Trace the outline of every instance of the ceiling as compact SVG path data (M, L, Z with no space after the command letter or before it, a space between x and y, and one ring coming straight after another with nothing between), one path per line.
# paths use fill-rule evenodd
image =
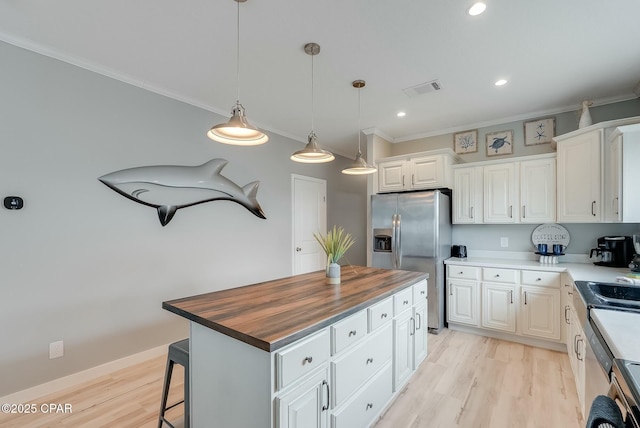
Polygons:
M465 13L472 0L250 0L240 4L240 99L251 122L266 130L304 142L311 129L311 57L302 50L307 42L317 42L322 52L314 58L314 128L321 146L351 157L356 151L358 129L374 128L392 143L577 109L585 98L599 104L634 98L633 88L640 79L640 0L486 0L487 12L474 18ZM238 4L232 0L55 0L0 0L0 39L198 106L228 117L236 99L236 15ZM403 89L438 79L442 90L409 98ZM366 87L361 90L361 113L358 117L358 90L350 86L354 79L365 79ZM509 82L500 88L492 84L501 77ZM403 119L396 116L398 110L407 112Z

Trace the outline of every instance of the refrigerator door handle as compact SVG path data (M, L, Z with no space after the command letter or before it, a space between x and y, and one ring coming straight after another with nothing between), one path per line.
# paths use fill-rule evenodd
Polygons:
M396 228L396 214L392 214L392 226L391 249L391 261L392 267L393 269L397 269L396 262L397 247L396 243L397 241Z
M401 215L397 213L396 218L396 230L397 228L396 235L396 269L401 269L402 257L401 232Z

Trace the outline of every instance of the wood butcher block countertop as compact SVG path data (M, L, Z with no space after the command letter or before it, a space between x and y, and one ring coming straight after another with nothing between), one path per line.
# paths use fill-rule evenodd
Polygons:
M288 277L256 284L164 302L163 308L209 328L266 351L271 352L336 322L429 276L425 273L354 266L342 266L341 285L326 285L325 270Z

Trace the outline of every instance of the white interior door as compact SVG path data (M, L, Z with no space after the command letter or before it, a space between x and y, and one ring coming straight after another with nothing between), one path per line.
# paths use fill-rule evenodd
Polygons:
M324 235L327 231L326 192L326 180L292 174L293 240L293 275L325 269L326 255L312 235L319 232Z

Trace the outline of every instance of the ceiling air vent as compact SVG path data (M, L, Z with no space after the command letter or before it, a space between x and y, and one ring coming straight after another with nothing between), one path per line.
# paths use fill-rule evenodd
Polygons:
M415 86L403 89L403 92L410 98L428 93L438 91L442 89L441 83L437 80L426 82Z

